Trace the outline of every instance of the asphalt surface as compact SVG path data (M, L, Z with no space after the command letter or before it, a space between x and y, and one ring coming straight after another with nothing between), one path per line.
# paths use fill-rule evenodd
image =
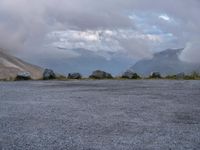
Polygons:
M200 81L179 81L157 80L140 80L136 81L126 80L105 80L101 81L40 81L18 82L0 82L0 149L3 150L200 150Z

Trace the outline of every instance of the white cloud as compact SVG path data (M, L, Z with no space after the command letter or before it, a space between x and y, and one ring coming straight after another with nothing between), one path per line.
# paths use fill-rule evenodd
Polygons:
M171 19L167 14L163 14L159 16L159 18L165 20L165 21L169 21L170 23Z
M136 57L134 58L150 56L149 55L150 51L149 47L153 46L153 44L158 43L156 44L163 42L163 40L161 36L160 35L146 34L129 29L122 29L114 30L104 29L106 30L100 29L102 30L86 30L84 31L76 30L54 31L47 35L48 40L49 40L53 43L52 46L68 50L84 49L88 51L95 52L97 55L102 56L106 56L107 59L110 55L110 57L114 54L124 53L129 55L129 57ZM128 44L123 41L129 41L127 42L135 43L134 45L130 44ZM138 53L135 51L143 51L147 53ZM140 45L145 45L138 48L137 43ZM137 53L128 52L130 51L134 51ZM143 56L140 55L143 54Z
M53 39L53 46L65 49L78 49L80 48L95 52L100 51L115 52L120 50L122 48L118 45L120 44L114 39L112 39L113 33L112 35L112 31L106 30L90 30L82 31L72 30L68 30L66 31L55 31L48 34L47 38L48 38L52 41Z
M199 41L192 41L194 42L189 42L187 43L185 48L182 53L181 52L180 58L184 61L192 63L200 63L200 45ZM193 59L188 59L188 58L192 58Z

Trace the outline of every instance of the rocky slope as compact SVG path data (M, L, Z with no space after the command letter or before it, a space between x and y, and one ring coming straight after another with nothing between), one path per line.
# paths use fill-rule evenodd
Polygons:
M30 72L32 77L32 79L38 79L42 78L43 69L37 66L33 65L21 60L20 59L10 55L11 54L6 53L6 51L0 49L0 80L7 80L14 79L16 77L17 73L22 72Z
M184 49L167 49L167 50L160 52L154 54L153 58L148 60L144 60L138 61L135 65L131 67L131 70L138 73L143 76L147 76L152 72L159 72L163 75L177 74L178 73L182 72L189 73L193 71L199 71L199 64L192 64L185 62L184 62L179 59L179 55L182 51Z

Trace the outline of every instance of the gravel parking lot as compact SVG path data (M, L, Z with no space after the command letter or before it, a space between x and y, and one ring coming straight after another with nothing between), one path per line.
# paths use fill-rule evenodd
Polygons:
M0 82L0 150L196 150L200 149L200 81L147 80L84 80L82 81L35 81L13 82Z

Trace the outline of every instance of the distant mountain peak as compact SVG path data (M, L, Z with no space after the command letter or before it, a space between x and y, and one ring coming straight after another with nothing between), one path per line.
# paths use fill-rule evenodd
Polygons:
M185 48L180 48L182 49L167 49L163 51L155 53L154 56L155 57L178 57L184 49Z
M140 74L141 75L146 76L150 75L151 72L159 72L163 75L177 74L178 73L182 72L189 73L193 71L199 71L198 67L200 67L196 64L192 64L184 62L179 59L179 56L183 50L183 48L179 49L168 49L154 54L152 59L148 59L138 61L135 65L131 67L131 70Z

